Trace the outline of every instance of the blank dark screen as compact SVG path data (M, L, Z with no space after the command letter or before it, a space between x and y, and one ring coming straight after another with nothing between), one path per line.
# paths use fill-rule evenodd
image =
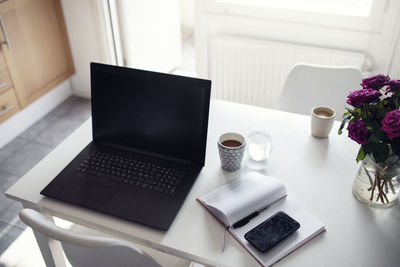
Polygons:
M116 67L113 71L92 70L92 91L94 126L95 138L99 138L103 141L112 143L131 148L143 150L173 157L195 161L202 156L204 161L205 140L207 132L208 110L210 84L207 87L209 81L172 75Z

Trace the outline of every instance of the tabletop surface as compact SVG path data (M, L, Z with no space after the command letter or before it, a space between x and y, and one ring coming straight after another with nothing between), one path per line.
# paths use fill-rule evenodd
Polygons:
M257 171L281 179L288 189L288 196L325 224L327 231L279 262L274 266L398 266L400 259L400 202L390 209L377 209L366 207L354 198L351 191L352 182L358 170L355 159L359 146L346 136L347 132L340 136L336 133L340 122L335 123L329 138L319 139L312 137L310 133L310 120L308 116L216 100L211 100L207 146L206 163L169 230L165 232L44 197L39 193L91 140L91 123L90 119L77 130L6 192L7 197L22 202L24 206L38 209L46 213L132 241L205 264L220 266L258 266L257 262L228 234L226 248L222 252L224 228L197 202L196 198L223 184L238 178L245 173L253 170L245 157L241 170L231 173L224 172L220 167L217 145L217 138L224 132L238 132L246 136L250 130L264 130L272 134L273 148L265 168Z

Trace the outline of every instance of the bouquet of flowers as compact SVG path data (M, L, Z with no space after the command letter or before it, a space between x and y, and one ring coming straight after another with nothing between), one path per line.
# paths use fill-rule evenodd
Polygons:
M389 76L381 75L381 74L363 79L361 85L363 88L350 93L348 96L347 102L350 106L346 108L347 112L343 116L343 120L338 132L341 135L344 127L347 123L348 136L357 143L361 145L356 160L358 162L369 157L374 166L374 172L375 180L367 169L365 169L370 181L371 185L368 190L372 191L370 199L372 201L375 189L378 189L377 201L379 199L383 203L388 200L386 196L390 187L394 193L392 178L397 176L400 166L400 111L399 107L400 97L400 80L391 80Z

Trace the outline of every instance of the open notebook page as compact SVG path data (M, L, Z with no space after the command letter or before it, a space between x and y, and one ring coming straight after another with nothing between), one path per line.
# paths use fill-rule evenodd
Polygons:
M270 266L312 239L313 238L325 230L324 225L310 214L302 207L298 205L292 200L289 198L285 198L272 205L267 209L260 213L260 215L252 219L249 223L242 227L233 229L229 229L229 231L243 246L247 250L253 255L260 264L264 266ZM300 223L300 228L295 232L268 251L264 253L260 252L249 243L244 237L245 233L246 233L261 223L275 214L280 211L283 211Z
M255 211L259 211L280 199L286 196L286 189L282 182L276 178L260 174L256 172L251 172L238 179L216 189L199 198L199 200L209 208L218 218L224 222L226 226L230 226L236 222L244 218Z

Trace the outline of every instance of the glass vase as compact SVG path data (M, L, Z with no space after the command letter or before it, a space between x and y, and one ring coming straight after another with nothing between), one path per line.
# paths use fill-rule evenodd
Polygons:
M361 165L353 183L353 194L358 200L370 206L377 207L389 207L395 204L398 198L400 189L400 158L392 153L385 162L380 163L376 163L373 157L369 155L366 156Z

